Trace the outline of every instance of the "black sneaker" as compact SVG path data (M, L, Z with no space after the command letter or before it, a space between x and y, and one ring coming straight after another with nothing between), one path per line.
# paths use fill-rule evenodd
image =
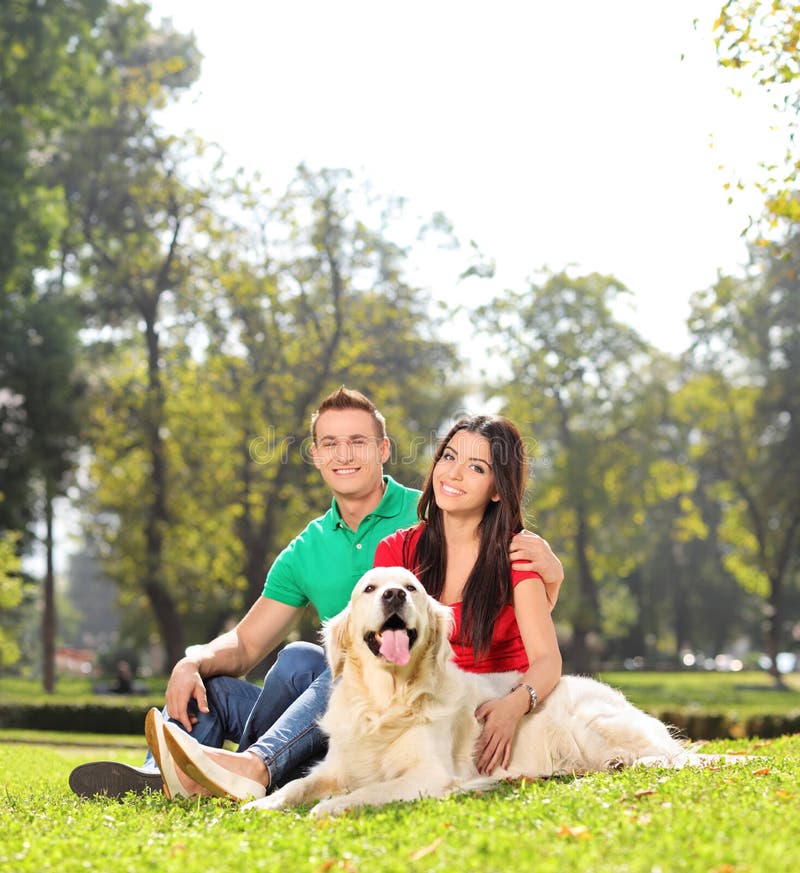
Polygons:
M121 763L106 761L99 761L81 764L70 772L69 785L73 792L82 797L105 796L119 799L128 793L142 794L148 791L162 793L163 789L160 772L147 771Z

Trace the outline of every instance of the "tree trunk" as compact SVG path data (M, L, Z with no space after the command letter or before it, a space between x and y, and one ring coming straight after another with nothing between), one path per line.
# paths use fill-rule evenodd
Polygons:
M182 622L173 599L161 585L148 583L144 586L158 626L160 635L165 647L167 661L166 666L167 671L171 671L172 667L185 655L185 646Z
M325 342L316 372L306 375L305 390L301 391L294 405L293 427L297 435L304 433L307 413L322 399L320 395L333 370L335 357L340 345L344 320L344 288L333 229L335 212L329 195L323 202L325 214L324 227L324 244L331 285L331 298L333 309L333 327ZM244 545L248 604L254 602L262 592L267 571L267 559L270 553L277 554L287 543L275 543L275 525L271 510L283 485L291 479L295 469L292 464L284 463L279 468L264 505L264 515L261 523L254 532L248 509L240 526L240 536ZM249 467L251 460L248 453L245 459L246 468L243 480L248 491L250 486Z
M145 325L148 360L148 390L145 428L147 435L151 469L151 490L152 496L145 523L145 540L146 546L144 587L157 622L166 653L168 671L185 653L185 642L182 622L174 601L162 582L163 532L168 522L165 448L162 433L164 398L160 372L158 335L155 324L156 306L153 302L152 312L146 313Z
M691 613L688 603L688 593L684 589L682 580L690 575L685 572L685 549L683 543L673 542L671 552L672 565L671 570L671 582L673 591L675 646L676 644L676 660L680 662L682 646L691 638Z
M770 591L768 609L765 624L765 650L771 661L770 672L775 682L776 687L784 688L785 684L778 669L777 660L778 653L782 650L782 632L781 628L782 616L781 604L782 598L782 582L781 578L770 577Z
M574 672L590 675L593 671L592 657L587 644L589 633L597 628L598 604L597 589L588 557L588 527L583 509L579 506L576 510L577 522L577 532L575 538L575 549L579 580L579 605L573 625L572 668Z
M44 583L44 601L42 625L43 665L43 688L48 693L53 693L55 689L55 655L56 621L53 543L53 500L49 481L46 485L45 504L46 532L45 540L46 556L46 569Z

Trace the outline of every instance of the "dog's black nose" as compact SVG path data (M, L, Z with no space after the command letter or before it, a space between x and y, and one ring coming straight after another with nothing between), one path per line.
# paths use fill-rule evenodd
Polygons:
M389 588L384 591L381 598L388 607L396 608L406 600L406 594L405 590L398 588Z

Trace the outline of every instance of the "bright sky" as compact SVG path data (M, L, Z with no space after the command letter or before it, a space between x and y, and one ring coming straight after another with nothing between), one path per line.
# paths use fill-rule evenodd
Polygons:
M718 269L735 273L747 258L741 232L761 204L756 194L742 195L729 207L724 182L741 177L754 179L759 162L779 153L767 96L755 91L738 100L727 91L732 79L717 66L711 28L723 0L518 0L406 0L402 3L381 0L153 0L154 18L171 17L178 30L194 31L205 58L201 79L189 98L166 116L171 129L191 128L224 148L235 164L261 172L266 184L281 191L296 165L349 167L369 179L380 193L405 195L420 216L443 210L463 240L474 239L498 264L497 282L435 288L436 294L453 300L523 285L543 265L557 270L567 265L614 274L635 293L635 309L624 316L650 340L672 353L685 348L689 294L713 283Z

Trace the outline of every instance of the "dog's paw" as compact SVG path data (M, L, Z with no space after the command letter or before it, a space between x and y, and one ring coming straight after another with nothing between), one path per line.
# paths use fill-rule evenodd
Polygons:
M347 795L336 795L320 801L310 811L310 816L317 818L321 818L329 816L336 816L352 808Z
M280 791L275 793L247 803L240 807L240 811L256 810L263 811L275 811L284 809L286 805L280 795Z

